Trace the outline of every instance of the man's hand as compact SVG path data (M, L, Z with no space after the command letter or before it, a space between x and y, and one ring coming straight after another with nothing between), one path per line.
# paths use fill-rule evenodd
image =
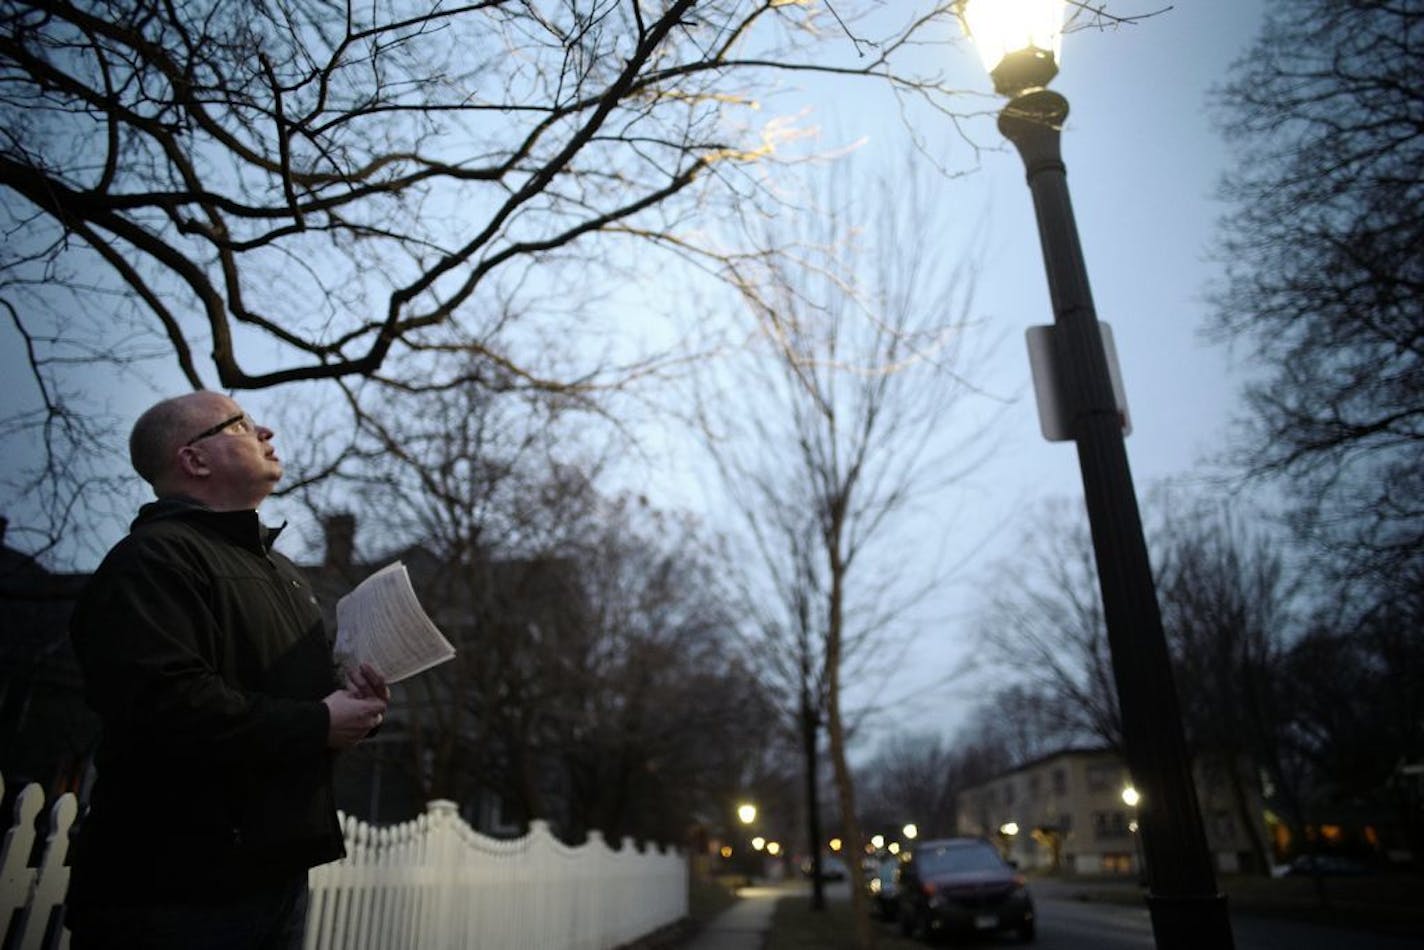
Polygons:
M390 699L390 690L383 676L372 666L368 663L362 663L358 669L348 672L347 677L347 688L356 698L377 698L387 703Z
M386 699L374 697L362 698L347 690L338 690L325 697L323 701L329 712L328 748L343 749L353 747L382 722L387 706ZM384 690L384 680L380 683Z

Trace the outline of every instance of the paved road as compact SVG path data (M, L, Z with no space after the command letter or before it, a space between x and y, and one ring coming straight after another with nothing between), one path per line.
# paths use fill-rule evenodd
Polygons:
M764 943L777 900L795 892L782 887L768 886L740 888L738 892L739 901L709 923L706 927L684 950L760 950Z
M1034 886L1038 919L1036 950L1155 950L1148 913L1145 908L1077 900L1053 887ZM1339 929L1289 920L1232 913L1232 925L1237 950L1420 950L1424 945L1424 939L1397 937ZM977 940L972 946L985 947L1012 946L1016 942L1011 936Z

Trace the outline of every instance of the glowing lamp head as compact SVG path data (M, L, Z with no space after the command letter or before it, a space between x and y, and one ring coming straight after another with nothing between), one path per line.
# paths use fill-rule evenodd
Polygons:
M757 814L757 810L756 806L750 803L744 803L738 806L737 812L739 820L744 824L751 824L755 819Z
M1057 73L1061 52L1061 40L1066 0L957 0L954 10L966 33L974 42L999 94L1013 96L1032 89L1045 87Z

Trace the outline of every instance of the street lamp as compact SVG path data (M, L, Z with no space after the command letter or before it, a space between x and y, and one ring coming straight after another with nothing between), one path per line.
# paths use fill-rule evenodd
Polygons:
M912 840L916 838L918 834L918 829L916 824L912 823L908 823L902 827L902 833L905 838Z
M743 803L738 806L737 811L738 818L743 824L748 825L755 821L757 813L757 809L755 805L750 803Z
M1120 708L1124 753L1133 779L1143 787L1145 807L1140 818L1149 886L1148 904L1157 945L1162 950L1227 950L1234 945L1224 896L1218 892L1193 784L1157 599L1123 438L1122 425L1074 219L1060 147L1060 131L1069 111L1066 99L1045 87L1057 72L1064 0L959 0L953 8L984 58L997 92L1011 98L999 116L999 130L1014 144L1023 159L1035 210L1053 310L1052 355L1072 438L1076 442Z

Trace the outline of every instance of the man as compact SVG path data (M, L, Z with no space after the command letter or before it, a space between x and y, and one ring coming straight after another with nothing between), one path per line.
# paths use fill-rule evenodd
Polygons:
M270 430L253 422L232 399L214 392L199 392L160 402L138 418L129 440L132 464L158 497L141 509L128 534L105 558L77 605L70 631L85 683L86 699L103 721L93 794L75 846L67 913L73 949L212 950L301 947L304 930L307 868L344 855L332 794L332 754L357 743L381 722L390 692L378 672L364 665L341 687L316 599L294 565L270 547L279 532L260 523L256 509L283 475Z

